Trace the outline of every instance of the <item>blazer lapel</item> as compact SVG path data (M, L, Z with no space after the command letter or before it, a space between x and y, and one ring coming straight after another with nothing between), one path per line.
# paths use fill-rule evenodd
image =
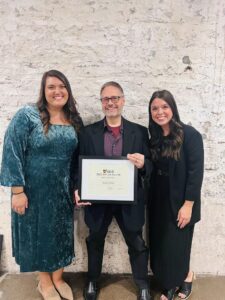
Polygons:
M171 181L174 176L176 171L177 165L177 161L174 159L170 158L169 161L169 174L171 179ZM184 148L183 144L180 150L180 159L178 160L182 161L185 160L184 150L183 146Z
M125 156L129 153L133 153L134 151L135 133L132 127L127 120L123 118L123 148L122 155Z
M92 135L93 140L93 144L95 149L95 155L100 156L104 156L104 121L103 119L93 131L93 137Z
M173 176L174 174L176 161L174 159L170 158L169 161L169 177L172 178L173 178Z

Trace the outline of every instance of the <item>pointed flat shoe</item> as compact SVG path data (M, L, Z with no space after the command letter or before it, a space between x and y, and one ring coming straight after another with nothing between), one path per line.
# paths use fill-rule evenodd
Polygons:
M74 298L73 299L73 294L72 290L69 285L65 282L63 283L58 287L56 288L61 297L67 300L73 300Z
M47 292L43 293L43 289L42 291L40 283L39 281L37 288L37 289L42 296L44 300L61 300L61 299L58 293L54 287L52 287L48 289L47 288Z

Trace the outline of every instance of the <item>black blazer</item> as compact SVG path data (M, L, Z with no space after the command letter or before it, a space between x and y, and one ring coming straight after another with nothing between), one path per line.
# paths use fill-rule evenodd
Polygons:
M200 201L201 195L201 189L203 177L204 161L204 154L202 136L197 130L192 127L188 125L183 124L184 136L184 140L183 144L181 148L181 155L179 160L177 161L173 159L169 159L169 174L170 202L175 223L176 221L178 212L185 200L189 200L194 201L191 220L189 225L192 225L200 220L200 209L201 205ZM154 188L160 188L159 186Z
M122 155L125 156L129 153L139 153L144 154L146 158L149 158L149 145L148 132L146 128L140 125L131 122L123 118L123 146ZM93 124L87 126L82 129L80 133L80 155L95 156L104 156L104 119ZM124 223L128 230L136 231L141 229L145 221L144 212L144 195L141 177L141 172L139 169L138 174L138 199L137 204L121 204L123 219L124 217ZM105 209L109 204L92 204L92 206L85 207L85 221L88 227L94 230L99 230L103 220ZM145 172L146 176L150 176L152 166L149 159L145 159Z

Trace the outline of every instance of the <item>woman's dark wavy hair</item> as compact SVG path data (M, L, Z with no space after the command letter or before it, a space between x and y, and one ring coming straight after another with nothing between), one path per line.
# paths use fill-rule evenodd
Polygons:
M68 93L68 100L64 106L63 109L67 121L74 127L77 132L79 131L82 125L82 121L79 113L76 107L76 102L73 96L70 84L68 80L64 74L59 71L55 70L51 70L46 72L45 72L42 77L41 84L38 101L36 103L40 113L41 121L42 121L45 134L47 134L50 124L50 116L49 112L47 108L47 103L45 95L45 91L46 81L48 77L56 77L61 81L62 81L66 88Z
M157 160L161 154L164 157L170 157L176 160L180 159L180 151L183 141L184 135L182 125L175 100L173 96L169 91L165 90L161 90L153 93L150 100L149 105L149 127L148 127L151 138L150 141L150 148L151 154L153 161ZM157 97L165 101L170 107L172 111L173 116L170 122L169 121L170 133L167 139L163 139L163 131L161 127L153 121L151 113L151 107L152 103Z

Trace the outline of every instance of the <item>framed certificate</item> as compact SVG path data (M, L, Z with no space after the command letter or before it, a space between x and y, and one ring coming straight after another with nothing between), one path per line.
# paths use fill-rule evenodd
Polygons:
M81 201L83 202L87 201L93 203L119 203L117 204L131 203L131 204L136 202L137 194L137 168L125 157L112 157L90 156L79 156L79 175L80 181L79 183L80 189L79 189Z

